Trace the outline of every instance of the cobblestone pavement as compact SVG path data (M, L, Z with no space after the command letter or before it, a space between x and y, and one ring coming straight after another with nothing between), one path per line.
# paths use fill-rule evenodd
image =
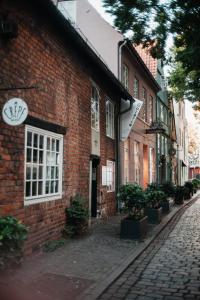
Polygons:
M125 271L98 299L105 300L117 300L121 299L132 300L136 299L140 300L167 299L165 300L196 299L200 299L200 198L194 203L183 209L169 224L139 258L132 263Z

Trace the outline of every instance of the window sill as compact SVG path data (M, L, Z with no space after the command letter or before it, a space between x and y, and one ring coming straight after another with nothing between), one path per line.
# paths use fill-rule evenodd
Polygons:
M106 137L114 141L115 139L116 138L106 135Z
M35 205L33 204L38 204L51 201L62 199L62 195L60 194L52 196L41 197L43 198L29 199L24 199L24 206Z

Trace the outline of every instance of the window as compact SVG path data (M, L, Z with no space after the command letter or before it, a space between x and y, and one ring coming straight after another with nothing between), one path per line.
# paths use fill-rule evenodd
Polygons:
M136 77L134 80L134 97L138 99L139 99L139 81Z
M154 152L153 148L150 147L149 150L149 183L155 182L154 181Z
M151 124L153 120L153 98L154 97L150 96L149 101L149 124Z
M142 94L143 108L143 114L142 119L145 121L147 121L147 92L145 88L143 86L142 90Z
M106 135L111 138L114 138L114 107L113 103L109 100L107 100L106 103Z
M62 165L63 143L63 136L47 131L36 128L30 126L26 126L26 132L25 155L26 162L25 165L25 200L27 204L40 202L47 201L46 199L50 197L54 199L61 197L62 187Z
M97 131L99 131L99 93L96 87L94 86L92 86L92 90L91 105L91 127Z
M125 184L129 182L129 139L127 139L124 143L124 184Z
M163 123L164 121L164 107L161 103L160 105L160 119Z
M129 72L128 67L124 64L123 63L122 76L122 82L125 88L128 90L129 86Z
M161 152L161 147L160 138L160 134L157 134L157 153L160 154Z
M136 183L140 184L140 161L139 148L139 144L140 146L139 142L134 141L134 160L135 172L134 172L135 174L134 179Z
M106 190L109 192L114 192L115 190L115 163L116 162L107 160L107 166L102 166L102 185L107 186L108 189Z

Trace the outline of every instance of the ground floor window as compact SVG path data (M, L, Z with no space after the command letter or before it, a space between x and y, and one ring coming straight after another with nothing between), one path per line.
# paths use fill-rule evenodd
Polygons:
M150 147L149 150L149 183L151 183L155 181L154 178L154 171L155 167L154 164L154 149Z
M102 167L102 185L107 186L107 191L111 192L115 191L115 162L113 161L107 160L107 165Z
M139 142L135 141L134 142L134 172L135 170L134 175L134 179L136 183L140 184L140 161L139 146L140 146Z
M63 143L63 136L44 130L40 129L30 126L26 126L25 141L25 203L27 204L36 203L40 202L45 201L49 198L53 197L53 198L61 196L62 190L62 177Z

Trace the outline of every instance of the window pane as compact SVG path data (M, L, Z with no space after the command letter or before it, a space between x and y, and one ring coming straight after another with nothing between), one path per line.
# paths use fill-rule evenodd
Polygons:
M29 148L27 148L27 160L26 158L27 162L31 162L32 160L32 150Z
M38 148L38 134L34 134L34 147L37 148Z
M38 195L42 195L42 189L43 183L44 182L40 181L38 183Z
M51 179L54 179L54 174L55 168L53 167L51 167Z
M40 135L39 148L42 149L44 148L44 137Z
M47 150L50 150L50 138L47 138Z
M35 150L34 148L33 153L33 162L36 163L37 163L38 159L37 155L38 157L38 150Z
M50 192L53 193L54 193L54 191L55 181L51 181L51 188Z
M33 181L35 182L32 182L32 196L36 196L37 194L37 182Z
M56 143L55 145L55 139L52 139L52 146L51 150L53 151L57 150L55 148Z
M43 164L43 151L39 151L39 163L42 164Z
M29 132L27 134L27 146L32 146L32 134L33 133Z
M47 151L46 160L47 165L51 165L51 154L52 153L48 152Z
M59 169L60 168L56 167L56 179L60 178L59 177Z
M50 190L50 182L48 181L46 181L46 194L49 194Z
M56 154L56 165L59 165L59 154Z
M33 179L37 179L37 167L33 167L33 172L32 177Z
M39 166L39 179L43 179L43 166Z
M56 151L59 152L59 140L56 140Z
M58 181L55 181L55 193L58 193Z
M31 182L26 182L26 197L32 196L31 195Z
M26 179L29 180L31 179L31 168L32 167L28 166L26 168Z
M50 179L50 176L51 172L50 174L51 170L51 167L47 167L46 170L46 178L49 179Z

